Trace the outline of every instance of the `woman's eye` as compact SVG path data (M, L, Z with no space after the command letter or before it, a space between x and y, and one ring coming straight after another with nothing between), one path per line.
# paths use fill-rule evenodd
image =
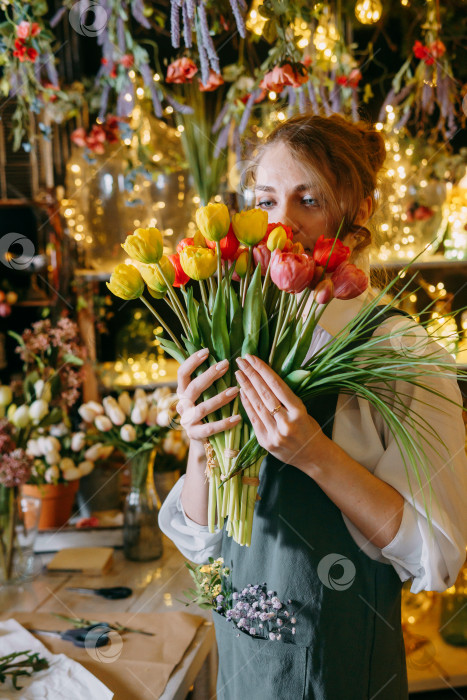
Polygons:
M271 200L262 200L256 205L259 207L269 208L275 203Z
M306 205L307 206L317 206L318 204L318 200L310 196L307 196L302 198L302 203Z

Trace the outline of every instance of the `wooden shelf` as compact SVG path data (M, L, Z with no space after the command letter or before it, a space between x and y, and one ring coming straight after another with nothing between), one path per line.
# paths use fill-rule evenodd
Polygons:
M111 272L104 272L96 270L88 269L76 269L74 273L75 277L87 280L94 281L105 281L110 280Z
M28 300L18 302L13 306L24 307L22 308L29 307L47 307L52 305L56 303L57 297L45 299L39 300L32 300L28 301Z
M442 269L461 270L467 267L467 260L449 260L441 255L435 255L428 258L416 261L410 266L409 270L426 269ZM378 261L376 260L371 263L371 268L376 269L380 268L397 270L405 267L409 261L398 260Z

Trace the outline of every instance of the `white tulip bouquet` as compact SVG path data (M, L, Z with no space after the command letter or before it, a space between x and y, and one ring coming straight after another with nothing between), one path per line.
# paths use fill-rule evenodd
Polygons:
M101 443L91 444L85 432L72 432L62 423L40 431L29 439L26 445L26 453L34 458L31 474L28 483L37 485L48 484L57 484L76 480L91 473L98 460L108 458L113 451L113 446L105 446Z

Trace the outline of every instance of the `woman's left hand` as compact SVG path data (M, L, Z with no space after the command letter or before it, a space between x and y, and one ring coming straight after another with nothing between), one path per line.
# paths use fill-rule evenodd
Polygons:
M245 358L237 358L237 363L240 368L235 374L240 387L240 394L243 405L251 421L259 444L266 450L284 463L289 464L305 471L307 466L311 467L317 456L325 450L325 443L328 439L321 430L320 426L308 413L304 404L293 392L274 370L258 357L246 354ZM280 406L279 410L272 411Z

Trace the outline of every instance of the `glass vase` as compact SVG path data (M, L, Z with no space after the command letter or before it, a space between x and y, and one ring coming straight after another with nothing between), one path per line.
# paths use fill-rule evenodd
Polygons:
M162 535L158 523L158 501L154 484L153 469L155 450L145 450L137 453L131 460L131 488L126 497L124 512L123 541L124 554L127 559L135 561L148 561L157 559L163 554Z
M41 500L35 497L20 495L17 488L7 488L0 485L0 585L10 585L26 579L34 575L34 544L37 533L41 509Z
M447 644L458 646L467 646L467 564L466 562L460 571L454 585L442 593L441 598L440 623L439 633Z

